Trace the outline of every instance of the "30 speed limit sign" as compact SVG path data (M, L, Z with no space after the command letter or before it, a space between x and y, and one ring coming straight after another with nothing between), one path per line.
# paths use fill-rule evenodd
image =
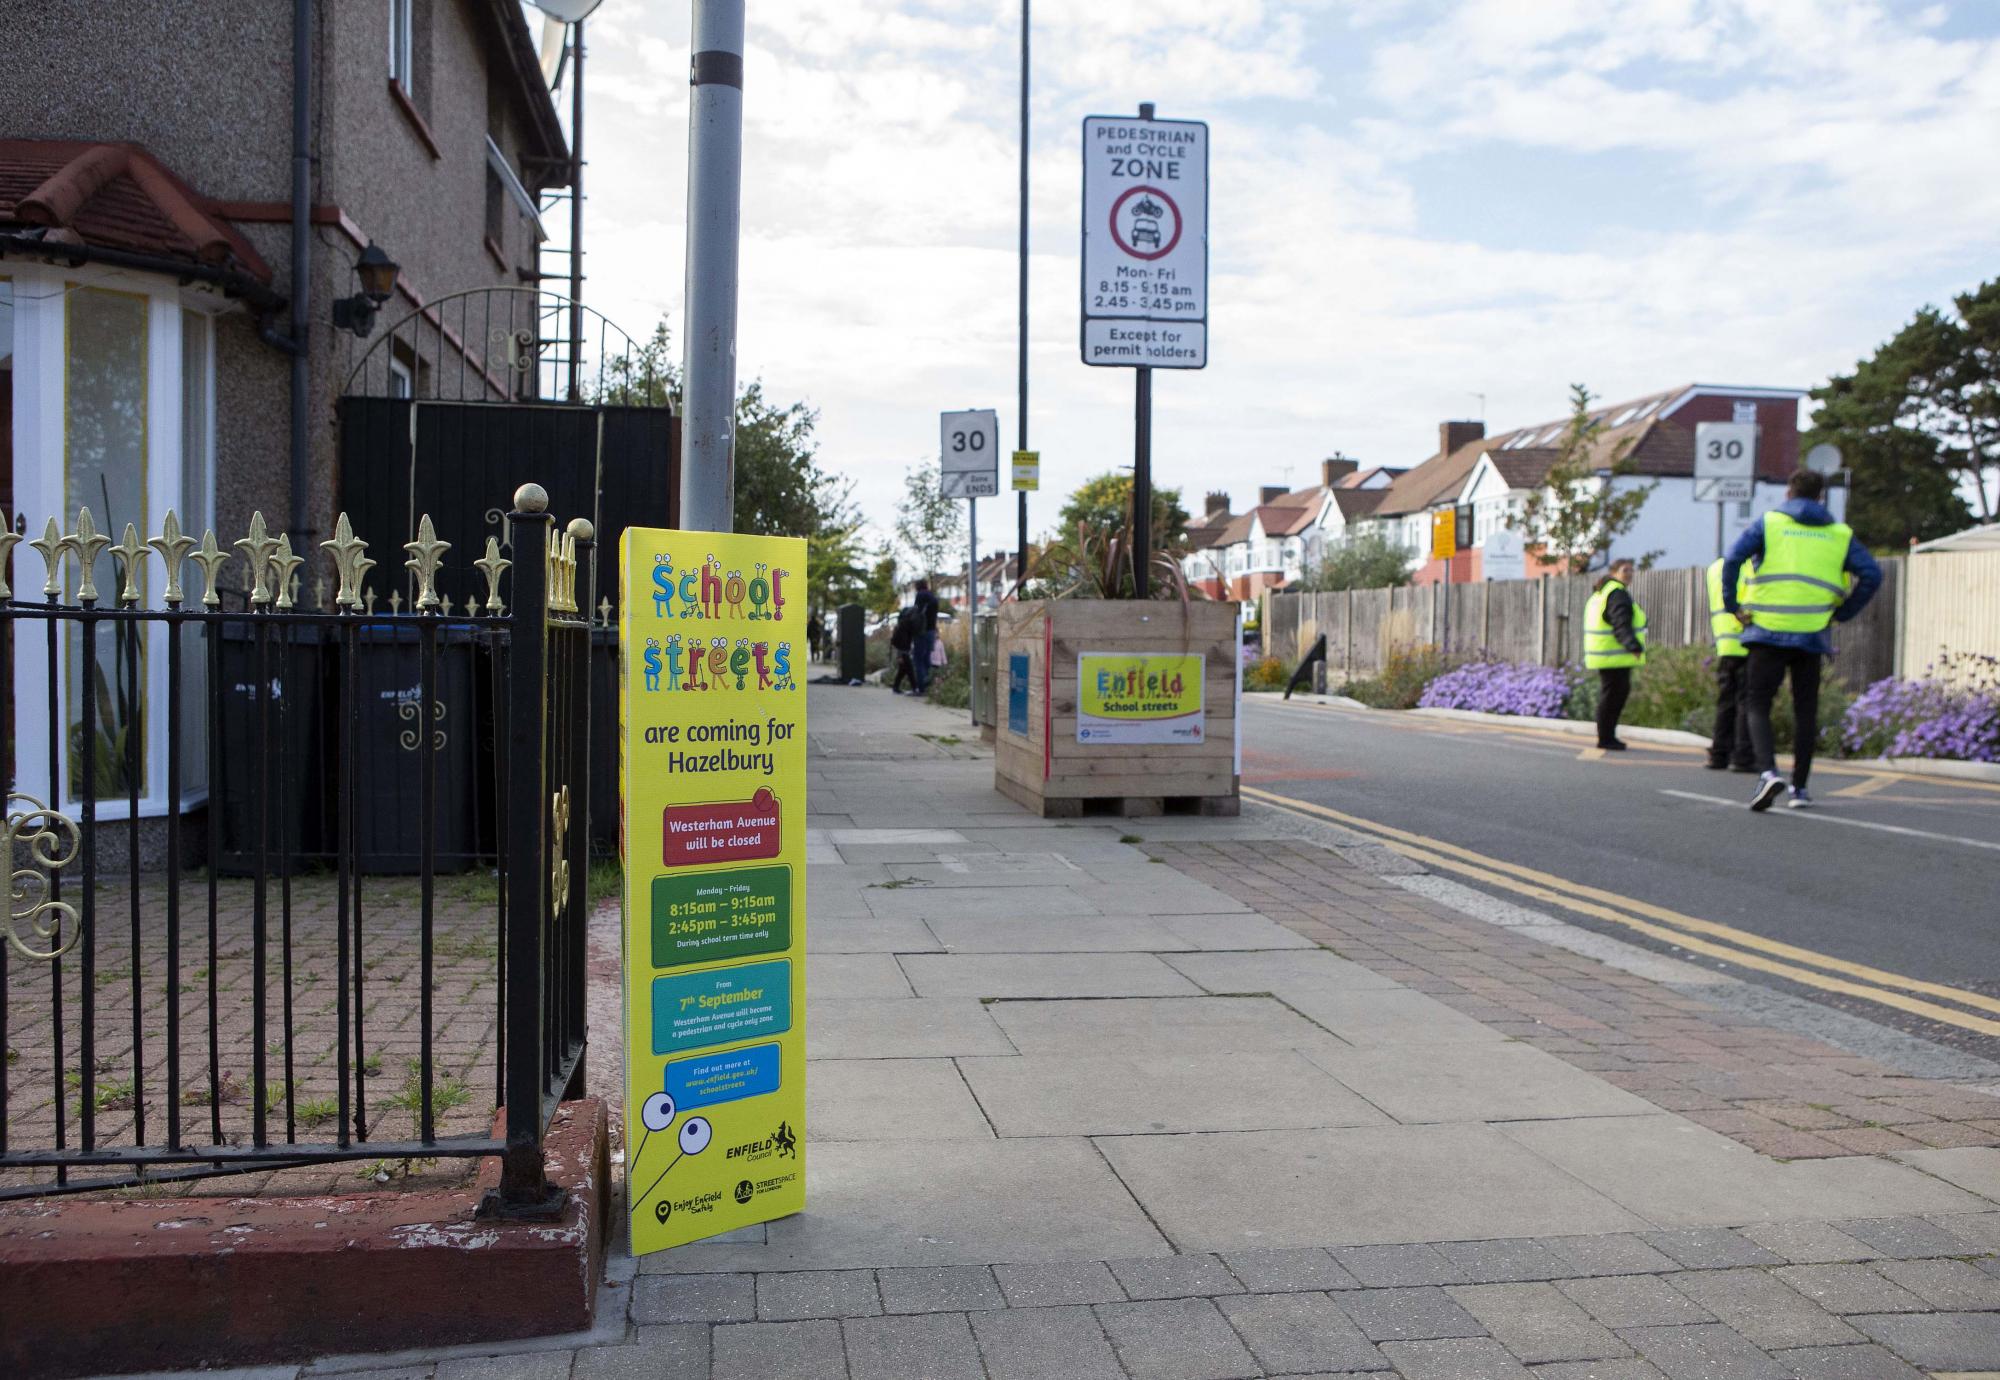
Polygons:
M941 414L941 487L944 497L957 498L991 497L999 494L998 477L999 434L996 411L992 409L948 411Z
M1694 472L1694 497L1697 502L1748 502L1754 497L1757 426L1748 422L1702 422L1696 426L1696 450Z

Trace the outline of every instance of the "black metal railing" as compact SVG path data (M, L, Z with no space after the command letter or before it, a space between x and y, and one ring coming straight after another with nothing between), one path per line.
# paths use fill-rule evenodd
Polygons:
M499 1210L547 1207L541 1145L558 1101L581 1085L589 851L592 526L581 519L557 532L538 485L515 494L509 553L490 541L479 568L487 597L455 613L436 591L446 547L423 521L386 615L370 591L368 550L343 519L327 548L339 592L299 606L301 558L257 516L231 556L207 533L197 546L168 517L158 537L109 543L84 510L66 534L53 523L36 543L46 571L42 602L16 597L0 578L0 622L12 662L0 676L0 720L11 727L5 830L11 893L0 957L0 1199L360 1160L384 1163L504 1154ZM473 794L472 772L488 773L500 815L489 868L458 877L440 870L440 793ZM497 729L479 751L451 740L475 727L447 716L440 671L485 684ZM385 840L378 815L411 796L417 808L392 827L417 837ZM392 842L415 875L384 879L379 863ZM163 607L147 607L153 555L164 568ZM96 588L107 546L117 577L107 599ZM199 604L181 586L188 562L203 574ZM0 531L0 577L20 537ZM482 850L469 838L450 851L456 866ZM321 837L308 838L301 820L318 812ZM245 587L232 610L225 576Z

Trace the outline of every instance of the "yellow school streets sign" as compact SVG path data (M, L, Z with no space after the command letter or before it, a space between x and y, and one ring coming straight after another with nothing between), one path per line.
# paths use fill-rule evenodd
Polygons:
M1130 654L1081 652L1078 659L1079 681L1077 731L1078 743L1138 744L1198 744L1204 741L1203 658L1200 654Z
M620 545L621 772L627 1179L633 1249L639 1255L800 1211L804 1207L805 825L806 809L804 651L804 540L629 527Z

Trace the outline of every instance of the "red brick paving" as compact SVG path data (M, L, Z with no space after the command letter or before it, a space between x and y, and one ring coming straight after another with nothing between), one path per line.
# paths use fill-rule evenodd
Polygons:
M1452 912L1352 865L1330 850L1292 841L1145 844L1147 852L1344 956L1667 1109L1776 1158L1812 1158L1935 1147L2000 1145L2000 1099L1933 1080L1917 1078L1808 1037L1786 1033L1599 962Z

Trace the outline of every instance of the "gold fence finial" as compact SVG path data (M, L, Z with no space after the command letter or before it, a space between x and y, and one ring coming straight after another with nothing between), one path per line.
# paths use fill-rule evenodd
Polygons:
M197 544L184 534L175 511L170 507L165 514L161 535L148 540L148 544L160 554L166 569L164 599L169 606L178 607L184 597L182 578L183 565L188 553Z
M113 546L111 550L122 576L119 603L129 608L138 605L141 592L139 587L144 557L149 553L147 545L141 541L135 525L128 522L120 542Z
M610 627L613 608L610 599L606 596L600 599L599 604L600 626Z
M410 558L405 564L418 578L418 593L415 607L420 612L438 609L439 601L435 586L435 578L444 552L451 548L452 543L438 539L430 514L424 513L420 520L417 540L404 544L404 549L410 553Z
M219 607L221 603L218 581L222 567L230 557L217 543L214 530L210 528L205 530L201 545L191 553L191 559L202 569L204 581L203 606L208 607Z
M371 586L365 588L361 601L369 615L373 617L378 596Z
M276 595L276 608L283 610L292 609L296 605L297 570L303 563L303 557L294 555L288 534L282 534L278 537L271 563Z
M487 612L497 616L504 612L504 604L500 596L499 589L501 575L511 566L511 561L501 556L497 538L489 535L486 543L485 556L473 563L485 578L487 591L485 606Z
M269 575L269 563L278 545L277 540L270 537L265 520L260 510L255 510L252 515L248 535L233 544L242 550L250 566L252 579L251 604L260 607L270 603L273 593Z
M354 534L348 514L344 511L338 516L334 538L321 542L322 548L329 552L334 562L339 584L334 603L340 608L353 609L362 605L361 590L367 573L376 563L366 555L366 543Z
M63 564L68 547L55 518L49 517L43 537L27 543L41 555L45 563L47 574L43 590L45 595L52 598L60 596L63 592Z
M75 532L62 539L77 555L81 572L78 595L80 604L93 602L99 597L94 578L94 565L102 550L111 543L109 538L97 532L88 506L80 508Z
M0 516L0 538L0 601L13 598L10 582L12 552L23 537L14 531L12 520Z
M392 615L400 615L404 601L401 590L393 587L388 600Z

